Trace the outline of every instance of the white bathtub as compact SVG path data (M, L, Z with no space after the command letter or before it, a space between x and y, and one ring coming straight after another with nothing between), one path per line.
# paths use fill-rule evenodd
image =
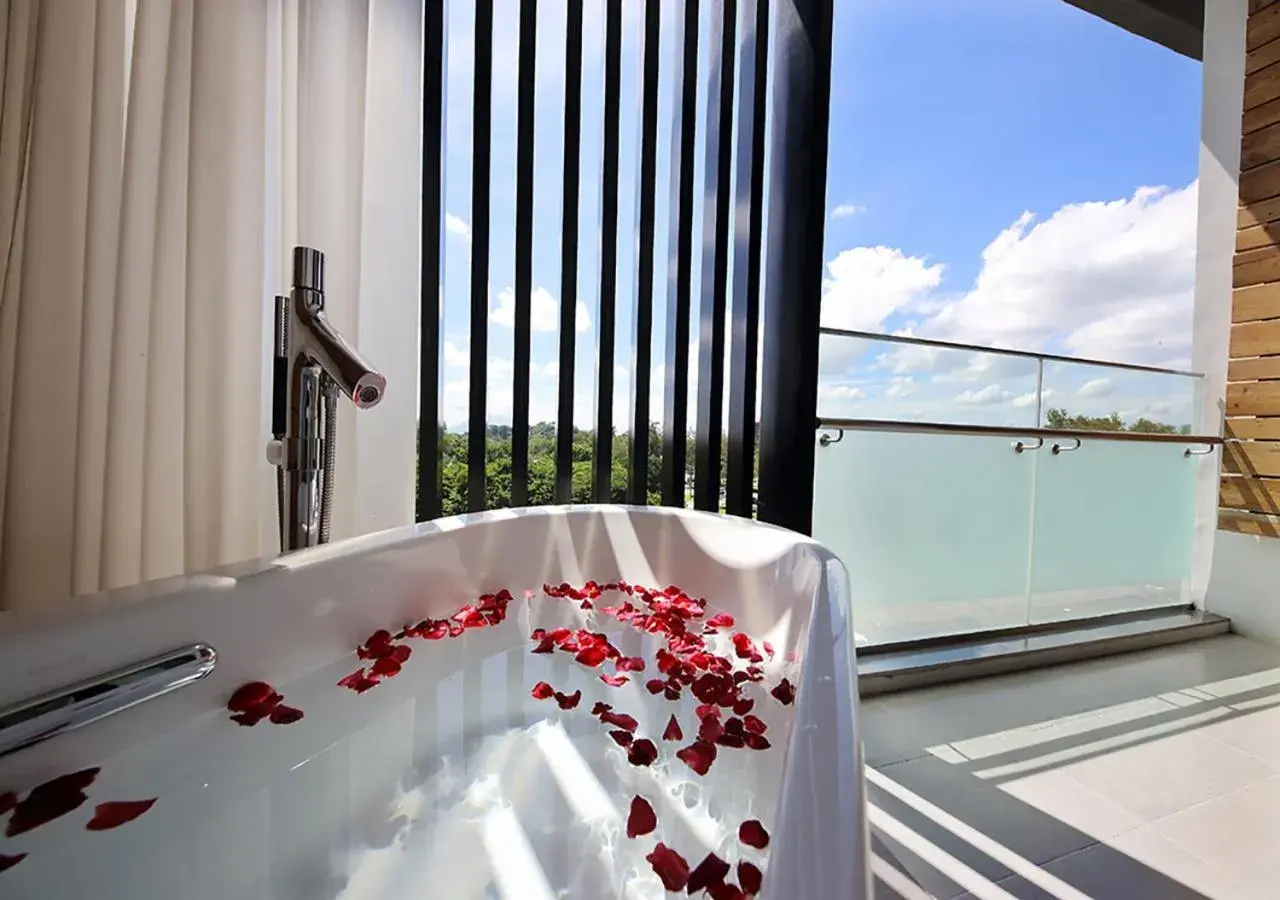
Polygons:
M388 532L209 574L74 600L53 614L0 616L0 709L10 712L0 742L22 731L12 711L75 683L192 645L216 649L216 663L206 677L83 726L0 756L0 788L28 804L4 816L42 819L52 787L31 800L32 787L87 768L101 769L52 801L73 808L46 823L0 839L0 898L161 900L451 898L666 897L645 857L661 839L695 865L711 850L731 864L749 860L765 872L764 896L794 900L870 900L868 842L847 579L842 564L815 542L753 522L689 512L608 506L492 512ZM737 619L733 629L772 649L759 684L743 685L774 746L762 751L722 747L705 778L674 756L699 726L690 689L674 702L645 690L661 640L572 601L544 598L543 583L581 585L589 579L662 587L673 583ZM514 594L505 622L444 640L406 640L413 652L398 675L359 695L336 684L361 664L353 650L376 630L441 616L505 587ZM578 624L607 634L622 654L647 659L647 670L615 688L566 652L532 654L531 628ZM225 707L237 687L267 681L305 716L292 724L237 725ZM634 766L590 710L598 700L638 719L636 735L652 737L660 758L650 766ZM653 833L630 839L624 832L632 796L649 799L659 822ZM530 695L537 681L584 694L574 710ZM737 828L747 818L761 821L773 838L766 851L743 846ZM126 818L142 808L97 805L155 798L154 806L115 828L89 831L88 823ZM796 686L795 704L786 707L769 692L784 677ZM682 723L685 741L661 740L669 714Z

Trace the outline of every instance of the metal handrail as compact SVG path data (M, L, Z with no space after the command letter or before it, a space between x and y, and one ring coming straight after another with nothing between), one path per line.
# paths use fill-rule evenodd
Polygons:
M195 643L146 660L81 681L0 709L0 756L15 752L92 723L195 682L207 676L216 665L217 653L207 644Z
M1218 446L1225 442L1222 436L1071 429L954 424L949 423L847 418L826 418L818 417L816 429L825 429L982 436L1005 437L1024 437L1165 443Z
M822 326L819 330L821 334L919 346L984 353L1054 362L1059 362L1116 369L1198 378L1204 378L1204 373L1137 364L1107 361L1032 351L1025 351L901 335L894 335Z

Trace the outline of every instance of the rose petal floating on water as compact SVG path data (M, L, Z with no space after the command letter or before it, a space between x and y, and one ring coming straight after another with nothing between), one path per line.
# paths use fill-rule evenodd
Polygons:
M0 854L0 873L15 866L26 858L28 854L24 852L19 854L12 855Z
M581 664L591 667L595 667L601 665L607 657L607 651L605 647L595 645L580 649L574 659Z
M770 749L771 744L765 736L760 734L748 733L744 738L746 746L751 749L759 751Z
M273 709L270 715L270 721L275 724L284 725L295 723L304 717L303 711L294 707L282 704Z
M743 698L733 705L732 710L736 716L744 716L754 708L755 700L751 698Z
M407 661L412 652L410 647L402 644L392 648L390 658L401 664Z
M770 693L781 703L785 705L789 705L794 702L795 692L794 688L788 680L784 678L779 684L772 689Z
M629 747L633 740L633 736L630 732L622 730L613 730L608 732L611 738L620 746L625 747Z
M742 823L739 828L739 840L743 843L757 849L763 849L768 846L770 838L762 823L753 819Z
M553 697L556 693L554 688L546 682L540 681L534 685L531 691L531 696L536 699L543 700Z
M729 864L712 852L707 855L690 873L687 884L687 890L689 894L693 894L700 890L705 890L714 885L723 883L731 868Z
M767 729L766 724L760 719L753 715L746 715L743 719L743 725L748 732L755 734L763 734Z
M582 694L580 689L569 695L556 691L554 697L557 703L561 709L569 710L577 707L580 701Z
M662 679L651 679L646 682L645 686L649 693L653 695L663 692L666 684Z
M627 671L641 672L645 670L645 661L639 657L620 657L615 664L616 669L620 672Z
M677 752L676 756L684 762L699 775L705 775L716 758L716 749L714 744L699 740Z
M690 874L688 864L680 854L671 848L660 842L656 846L652 852L645 857L668 891L680 891L685 888Z
M719 884L713 885L707 889L707 893L712 900L745 900L749 895L732 883L725 882Z
M337 682L338 686L347 688L359 694L361 694L374 687L379 683L374 679L367 676L365 670L362 668L346 676Z
M148 811L156 803L156 797L148 800L132 801L114 801L102 803L96 806L94 816L86 825L86 830L99 831L113 829L136 819Z
M745 861L740 861L737 867L738 882L744 892L748 894L758 894L762 884L762 874L759 868L752 863Z
M642 797L638 795L632 798L626 829L627 837L632 838L649 834L656 829L657 822L656 815L650 803Z
M709 618L706 623L708 626L716 628L732 628L735 624L735 620L731 615L721 612Z
M370 675L378 677L393 677L401 671L401 665L393 656L386 656L376 660L370 670Z
M653 742L645 737L633 741L629 749L628 760L633 766L650 766L657 758L657 749Z
M618 687L628 682L629 678L624 675L616 675L602 674L599 676L601 681L611 686Z
M675 716L672 714L663 734L663 739L669 741L678 741L683 739L683 732Z

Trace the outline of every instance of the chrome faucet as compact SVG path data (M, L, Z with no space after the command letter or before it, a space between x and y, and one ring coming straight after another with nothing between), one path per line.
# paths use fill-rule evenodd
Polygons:
M325 314L324 253L308 247L294 247L292 262L292 286L289 296L275 297L272 440L267 447L267 460L277 467L277 494L282 552L323 544L329 540L335 469L338 391L348 396L358 409L376 406L385 394L386 378L370 366L339 334Z

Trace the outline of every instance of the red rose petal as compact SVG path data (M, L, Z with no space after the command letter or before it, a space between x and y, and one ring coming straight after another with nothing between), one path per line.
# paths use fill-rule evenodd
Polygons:
M652 852L645 857L668 891L680 891L685 888L690 874L688 864L679 853L662 843L658 843Z
M783 705L789 705L793 703L795 696L795 689L785 677L770 693Z
M760 892L762 881L762 874L759 868L750 862L742 861L738 863L737 870L738 881L743 891L748 894L756 894Z
M663 734L663 740L672 741L678 741L683 739L683 732L675 716L672 714Z
M380 629L376 631L365 641L364 646L369 649L390 645L391 640L391 635L386 629Z
M684 762L699 775L705 775L716 757L716 749L714 744L699 740L677 752L676 756Z
M156 803L156 797L148 800L132 801L117 801L101 803L96 806L94 816L86 825L86 829L92 831L101 831L115 828L134 820L148 811Z
M721 859L713 853L708 853L706 857L695 867L688 877L687 886L687 893L693 894L700 890L704 890L714 885L723 883L731 868L730 864Z
M766 724L760 719L753 715L746 715L743 720L743 725L748 732L756 734L763 734L767 729Z
M371 676L382 677L392 677L398 674L401 670L401 664L391 656L386 656L376 660L370 670Z
M733 617L726 613L718 613L707 620L706 624L711 627L718 628L730 628L734 627L735 621Z
M536 699L543 700L553 697L556 693L554 688L546 682L540 681L534 685L531 691L531 696Z
M745 733L744 722L736 717L730 717L724 724L724 732L728 734L743 736Z
M608 655L607 648L603 646L595 645L583 648L579 651L575 657L576 661L582 664L590 667L594 667L598 666L604 662Z
M651 679L646 682L645 686L649 693L655 695L662 692L665 687L665 682L660 679Z
M349 688L358 694L362 694L373 687L377 686L378 682L374 679L367 676L363 668L346 676L337 682L337 686Z
M618 659L615 665L618 672L627 671L641 672L645 670L645 661L639 657L623 657Z
M765 736L760 734L748 733L744 738L746 746L751 749L761 751L769 749L772 745Z
M601 716L612 709L612 705L597 701L593 706L591 713L594 716Z
M762 646L764 650L766 655L771 659L775 655L775 651L771 643L767 641L763 641Z
M715 742L720 746L736 749L740 749L744 747L746 743L742 735L725 733L719 736Z
M18 800L18 795L13 792L0 792L0 816L4 815L16 807Z
M742 889L730 883L725 882L710 886L706 891L712 900L744 900L749 896Z
M768 846L770 838L762 823L754 819L743 822L739 829L739 840L743 843L757 849L764 849Z
M650 766L657 758L657 748L651 740L643 738L633 741L629 749L628 760L633 766Z
M281 704L270 712L270 721L275 724L284 725L295 723L304 717L303 711L294 707Z
M715 742L721 735L726 733L725 729L717 719L713 717L707 717L702 719L698 732L698 737L700 741L707 742Z
M732 710L736 716L744 716L754 708L755 700L750 698L744 698L733 705Z
M567 695L561 692L555 692L554 697L560 708L566 710L576 708L580 701L582 694L581 690L576 690L573 694Z
M623 730L634 733L638 725L637 719L629 715L612 712L611 710L607 710L600 714L600 719L602 723L614 726Z
M624 675L616 675L602 674L599 676L601 681L611 686L618 687L628 682L629 678Z
M718 719L722 713L719 708L711 704L702 704L695 708L695 713L699 719L705 719L709 717Z
M28 854L24 852L16 855L10 855L0 854L0 873L16 865L25 859Z
M263 703L275 692L272 686L264 682L250 682L239 687L227 702L226 707L230 712L245 712Z
M247 712L233 714L230 718L232 721L243 727L251 727L257 724L271 714L256 710L246 711Z
M632 838L649 834L655 830L657 823L656 815L650 803L638 795L632 798L626 829L627 837Z
M407 661L412 652L409 646L401 644L396 646L392 649L390 658L401 664Z
M14 807L5 832L6 836L13 837L39 827L80 807L89 798L83 791L92 784L101 769L95 767L57 777L34 788Z
M629 747L633 740L633 736L630 732L622 730L613 730L608 732L611 738L620 746L625 747Z

